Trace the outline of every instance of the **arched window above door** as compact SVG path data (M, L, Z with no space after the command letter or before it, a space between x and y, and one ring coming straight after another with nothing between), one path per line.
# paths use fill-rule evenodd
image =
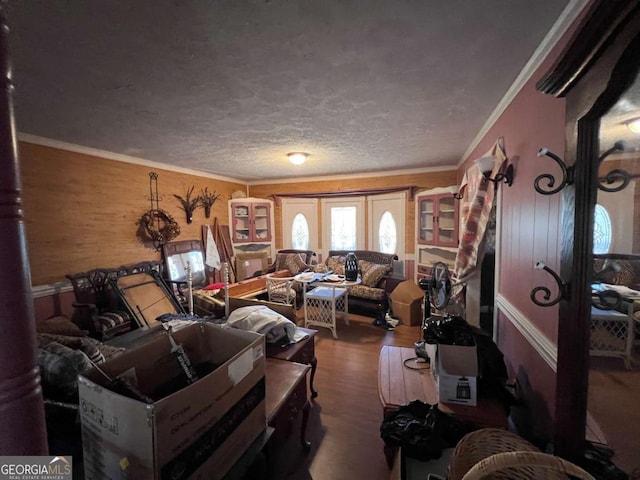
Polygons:
M397 230L396 223L390 211L385 211L380 220L378 234L381 252L386 253L396 253L397 241Z
M297 213L294 218L292 225L292 248L301 250L305 250L309 249L309 225L307 220L305 216L301 213Z
M612 238L612 226L610 216L605 208L601 205L597 204L595 207L594 218L594 228L593 249L593 253L598 254L608 253L611 246Z

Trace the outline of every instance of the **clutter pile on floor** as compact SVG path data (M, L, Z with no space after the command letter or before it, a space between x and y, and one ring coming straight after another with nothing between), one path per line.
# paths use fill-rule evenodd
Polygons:
M389 331L393 331L398 324L399 324L400 320L392 316L389 312L385 312L384 314L380 314L374 319L373 324L374 326L378 326L383 328Z

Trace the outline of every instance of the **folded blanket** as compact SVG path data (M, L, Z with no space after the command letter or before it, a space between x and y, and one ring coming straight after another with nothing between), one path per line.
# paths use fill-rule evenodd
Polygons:
M266 342L273 343L277 343L285 337L291 342L297 341L296 336L297 325L282 315L263 305L256 305L238 308L231 313L227 321L227 325L231 327L258 333L265 335Z

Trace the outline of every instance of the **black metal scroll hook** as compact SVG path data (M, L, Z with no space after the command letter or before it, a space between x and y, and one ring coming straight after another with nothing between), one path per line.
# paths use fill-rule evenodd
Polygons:
M573 166L567 167L564 161L545 147L543 147L538 151L538 156L547 156L552 159L558 164L562 171L562 181L555 189L554 187L556 179L552 174L546 173L539 175L534 182L534 187L537 192L544 195L551 195L559 192L565 186L573 183ZM539 184L544 180L548 180L547 186L549 190L542 188Z
M617 192L622 190L629 185L631 178L630 174L624 170L620 169L613 169L607 173L605 177L598 177L598 188L603 191L608 192ZM615 142L614 146L603 153L598 159L598 169L606 157L616 152L621 152L625 150L626 146L625 141L620 140ZM608 186L617 183L615 186Z
M534 267L537 269L541 269L551 274L558 285L559 291L558 295L553 300L549 300L551 297L551 292L549 288L543 286L539 286L533 289L530 295L531 299L536 305L546 307L552 306L560 302L564 298L568 298L568 284L562 280L558 274L539 260ZM538 292L544 292L543 298L545 301L538 300L537 296Z

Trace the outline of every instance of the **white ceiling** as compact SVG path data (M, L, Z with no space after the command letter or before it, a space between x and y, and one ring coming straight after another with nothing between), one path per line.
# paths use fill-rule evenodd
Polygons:
M127 0L8 0L8 16L16 90L14 95L17 129L21 133L249 181L306 176L347 174L456 165L570 0ZM285 158L290 151L305 151L312 155L303 166L293 167Z

